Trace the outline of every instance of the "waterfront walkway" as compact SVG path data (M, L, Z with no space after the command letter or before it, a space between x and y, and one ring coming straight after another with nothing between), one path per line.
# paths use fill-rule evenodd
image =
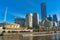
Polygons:
M56 35L60 36L60 33L54 33L52 34L23 34L22 33L23 37L32 36L53 36L51 35L55 36L53 35L57 36Z
M56 35L60 36L60 33L56 33L48 34L42 34L36 33L38 34L32 33L4 33L4 35L9 35L14 34L12 35L18 34L24 36L22 37L33 36L51 36L54 35L52 36Z

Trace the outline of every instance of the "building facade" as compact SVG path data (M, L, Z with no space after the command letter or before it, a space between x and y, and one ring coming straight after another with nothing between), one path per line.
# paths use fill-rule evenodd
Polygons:
M57 27L58 23L57 15L55 13L53 16L53 27Z
M49 17L46 18L50 21L52 21L53 20L50 14Z
M19 29L20 27L20 25L18 24L5 24L4 27L6 29Z
M3 27L4 23L0 23L0 27Z
M32 28L33 26L33 17L32 19L33 14L31 13L30 13L26 15L26 24L25 24L28 28Z
M58 27L60 27L60 21L58 21Z
M24 27L25 25L25 19L23 18L15 18L15 22L16 24L20 24L21 27Z
M50 27L48 28L53 27L53 22L49 21L46 17L43 21L42 19L42 23L44 27L44 28L48 27Z
M39 15L36 13L34 13L33 16L33 28L39 28Z
M41 4L41 12L42 20L45 18L47 18L46 7L46 3L44 2L42 3Z

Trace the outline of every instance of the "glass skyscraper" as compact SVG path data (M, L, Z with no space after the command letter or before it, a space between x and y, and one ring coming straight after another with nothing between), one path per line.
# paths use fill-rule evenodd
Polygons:
M42 20L45 18L47 18L46 9L46 3L44 2L42 3L41 4L41 12Z
M50 14L49 17L46 18L50 21L52 21L52 18Z
M25 18L15 18L15 23L20 25L22 27L26 26L25 25Z
M36 13L34 13L33 16L33 27L35 28L39 28L39 17L37 16L40 16Z
M58 21L57 16L55 13L53 16L53 26L57 26Z

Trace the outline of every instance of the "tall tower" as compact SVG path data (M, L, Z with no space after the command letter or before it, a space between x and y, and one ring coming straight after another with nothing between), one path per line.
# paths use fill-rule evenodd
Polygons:
M57 16L55 13L53 16L53 26L57 26L58 21Z
M33 14L31 13L30 13L26 15L26 25L28 28L32 28L33 27L33 23L32 25L33 22L33 19L32 18Z
M45 18L47 18L46 7L46 3L44 2L42 3L41 4L41 12L42 20Z
M39 28L39 17L37 16L40 16L36 13L34 13L33 16L33 27L35 28Z
M46 18L50 21L52 21L53 20L50 14L49 17Z
M60 27L60 21L58 21L58 27Z

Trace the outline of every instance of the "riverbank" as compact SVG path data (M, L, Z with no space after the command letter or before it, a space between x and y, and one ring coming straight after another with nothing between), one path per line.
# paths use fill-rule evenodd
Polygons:
M21 32L19 33L3 33L3 37L5 35L10 35L14 34L12 35L17 34L32 34L36 35L40 34L44 35L42 34L56 34L53 32L54 33L48 32Z

